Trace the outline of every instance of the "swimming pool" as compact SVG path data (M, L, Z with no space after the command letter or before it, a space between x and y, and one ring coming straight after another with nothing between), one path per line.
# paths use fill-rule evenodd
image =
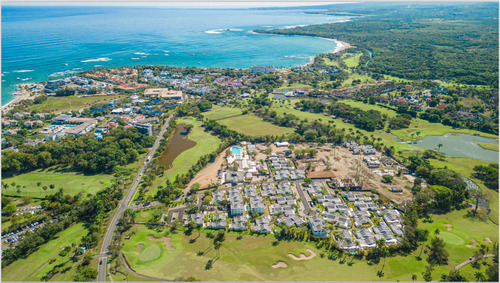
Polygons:
M231 149L232 154L233 152L234 157L239 158L241 158L241 153L243 150L242 148L237 146L233 146Z

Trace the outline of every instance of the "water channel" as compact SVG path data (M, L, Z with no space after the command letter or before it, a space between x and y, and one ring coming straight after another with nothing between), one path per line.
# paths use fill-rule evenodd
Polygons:
M174 160L183 152L195 146L196 142L189 140L187 137L188 132L185 130L184 124L180 124L175 128L171 137L168 145L164 152L163 151L158 160L158 165L164 165L166 170L172 168Z

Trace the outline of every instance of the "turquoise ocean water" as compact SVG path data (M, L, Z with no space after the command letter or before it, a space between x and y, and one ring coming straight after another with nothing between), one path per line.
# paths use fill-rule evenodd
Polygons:
M330 51L336 47L334 42L316 38L251 34L251 30L260 29L283 28L294 26L346 21L348 17L310 14L298 10L268 9L264 10L252 9L186 9L119 7L19 7L3 5L2 10L2 105L13 99L13 93L18 83L42 81L59 74L91 69L98 67L129 66L144 64L154 64L176 66L249 68L253 65L273 65L277 67L298 66L309 62L311 56Z

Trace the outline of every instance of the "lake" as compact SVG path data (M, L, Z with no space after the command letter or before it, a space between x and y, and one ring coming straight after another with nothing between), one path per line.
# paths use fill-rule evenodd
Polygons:
M466 134L447 133L442 136L432 136L434 135L427 136L421 140L417 141L415 145L427 149L438 150L438 145L440 144L444 145L440 148L440 152L444 153L448 157L455 157L468 158L490 162L499 163L499 155L497 151L485 149L479 146L478 143L485 143L498 144L498 141L494 139Z
M165 151L161 154L158 160L158 165L164 165L166 170L172 168L174 160L183 152L195 146L196 142L192 141L187 138L187 133L185 129L183 124L176 127Z

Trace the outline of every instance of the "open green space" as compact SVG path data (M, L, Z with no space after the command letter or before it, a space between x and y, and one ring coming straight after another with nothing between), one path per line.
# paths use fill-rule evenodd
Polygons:
M485 149L493 150L495 151L499 151L499 146L498 144L482 143L478 143L478 145Z
M201 114L207 119L212 120L216 120L241 114L242 113L241 109L214 105L211 111L205 112Z
M427 264L426 255L422 254L423 260L417 260L421 248L406 256L387 257L382 277L378 277L376 273L382 269L383 258L379 264L369 264L364 260L353 260L350 256L345 255L346 262L341 263L339 259L328 259L328 254L317 248L313 242L280 241L278 245L273 246L274 236L250 236L245 233L239 241L237 233L226 233L226 238L220 249L220 258L217 259L217 251L211 247L204 230L199 235L196 229L189 237L180 231L172 232L165 230L161 232L154 231L142 226L137 225L132 228L131 238L124 241L123 251L132 267L139 273L171 280L180 277L194 276L203 281L271 281L278 279L284 281L410 281L412 274L418 274L418 280L422 281L422 274ZM475 248L466 246L472 244L471 237L481 244L488 238L493 242L498 241L498 227L491 222L468 217L466 209L439 215L431 215L432 223L420 221L419 227L430 230L430 238L424 245L430 244L430 239L434 237L436 228L440 230L438 237L444 238L449 256L448 265L435 267L432 279L437 279L443 274L448 274L453 268L473 255ZM318 255L311 260L295 261L289 257L288 253L296 255L303 253L308 255L307 248L313 251ZM169 237L175 250L168 250L163 242L147 240L150 235L156 238ZM272 269L271 265L281 261L285 262L289 268ZM212 268L205 271L205 265L210 258L215 260ZM447 230L446 224L452 224L451 230ZM140 253L138 249L139 244L143 245ZM491 249L494 244L487 244Z
M483 261L489 265L486 265L480 264L478 269L474 268L472 264L465 265L465 266L460 269L460 274L465 277L468 281L472 282L476 282L478 281L475 276L476 271L477 272L481 272L484 276L486 274L485 272L488 266L492 264L493 260L492 258L487 258Z
M288 134L292 133L293 129L277 126L265 121L258 117L248 114L246 114L241 116L220 120L219 123L225 125L231 129L244 134L251 136L279 135Z
M429 230L430 234L430 238L434 237L436 229L439 229L439 237L443 238L446 244L446 249L449 253L449 265L455 266L466 260L469 257L473 255L475 248L466 246L473 244L470 238L474 238L479 244L486 244L485 241L487 237L494 242L498 242L499 236L498 226L486 219L482 220L477 218L469 217L467 213L467 208L459 211L453 211L446 214L432 215L433 222L430 223L420 222L419 227ZM450 231L445 224L449 224L452 225ZM492 249L493 244L487 245Z
M221 142L219 138L208 133L201 127L202 123L193 118L187 117L177 118L177 124L193 124L193 128L187 137L188 139L196 142L195 146L179 154L172 164L172 167L164 172L164 177L159 177L154 183L154 185L161 183L167 177L172 180L178 175L188 172L191 167L196 164L201 156L214 152L219 146ZM156 193L156 189L148 191L146 195L150 195L154 196Z
M298 83L294 83L290 84L284 84L282 87L278 88L278 90L285 89L291 90L297 88L312 88L312 86L310 85Z
M179 231L172 232L165 230L160 233L138 225L132 228L133 233L129 240L124 240L125 245L122 250L133 269L142 274L171 280L183 277L194 276L203 281L274 281L278 278L283 281L410 281L413 273L418 274L420 280L426 264L425 260L419 261L415 259L419 251L407 257L398 256L387 259L383 270L384 276L379 278L376 273L382 269L382 261L378 264L369 264L364 260L355 260L346 254L343 262L338 258L328 260L328 254L322 250L316 248L313 242L280 241L278 245L273 246L274 236L253 236L243 235L241 239L237 239L239 233L226 233L226 238L220 249L220 258L217 258L217 251L211 247L204 230L199 237L196 230L190 237ZM163 236L169 237L175 250L168 250L164 244L158 245L161 249L161 257L147 261L140 260L142 253L146 252L149 246L156 246L160 242L147 240L149 235L159 238ZM289 253L296 255L302 253L309 255L307 248L318 254L310 260L296 261L289 257ZM445 267L436 267L433 278L437 278L443 273L447 273L454 267L450 265ZM285 262L288 267L275 269L270 266L280 261ZM209 259L214 259L213 267L208 270L204 269ZM139 253L138 249L139 245L143 245Z
M45 244L40 246L37 251L31 254L26 258L20 259L7 266L2 268L2 281L23 281L28 275L32 273L50 259L61 251L61 249L72 244L80 244L81 238L86 234L86 230L82 224L77 224L57 234L54 239ZM29 279L29 281L41 281L41 279L53 266L56 263L48 264L34 274ZM72 281L72 277L66 276L68 278L61 278L61 281ZM69 272L60 275L63 275L67 273L72 274Z
M82 191L86 193L95 193L100 190L111 184L112 175L86 175L74 172L69 172L56 166L54 166L49 168L36 170L29 173L22 174L12 177L6 177L2 179L2 183L8 183L9 187L7 190L3 189L2 191L4 195L20 196L45 197L45 195L54 193L60 188L64 188L64 194L75 195ZM19 194L17 191L17 185L21 186ZM46 191L42 190L45 185L49 188ZM12 187L11 183L16 183L16 187ZM50 188L51 183L54 185L54 189ZM37 186L37 182L41 182L41 186Z
M41 112L45 112L58 113L66 111L74 111L78 110L82 108L89 107L93 104L97 102L108 102L109 100L118 99L124 96L116 95L110 95L108 96L89 96L85 97L81 96L55 97L48 97L48 99L42 103L30 106L28 111L32 111L35 110Z
M349 53L345 53L350 55L350 57L345 59L344 58L344 62L349 68L356 67L359 65L359 61L362 54L363 53L360 53L352 55Z

